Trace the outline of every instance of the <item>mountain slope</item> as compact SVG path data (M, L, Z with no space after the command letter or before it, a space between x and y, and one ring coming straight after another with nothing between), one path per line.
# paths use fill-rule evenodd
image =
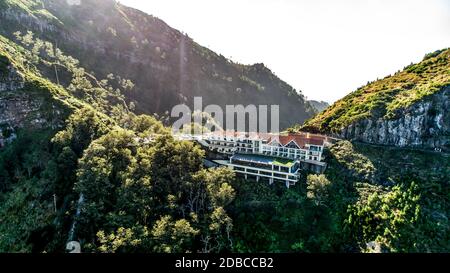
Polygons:
M34 130L59 130L64 124L64 120L74 108L81 104L75 99L66 100L68 93L60 87L54 85L49 81L41 77L37 71L29 70L25 69L21 62L24 57L19 53L22 49L0 35L0 143L2 147L16 138L16 131L23 129L31 131Z
M302 175L301 184L288 190L276 188L283 186L247 181L241 184L233 185L237 192L233 213L235 240L239 250L245 253L266 252L327 252L375 252L447 252L450 248L449 220L450 204L448 198L450 191L450 162L448 154L393 147L383 147L347 141L339 141L326 151L327 169L323 175Z
M195 143L174 140L166 129L153 117L135 115L124 106L120 90L113 89L114 76L100 81L84 70L82 64L73 58L53 49L52 44L34 37L30 33L16 34L14 42L0 36L0 97L1 139L6 145L0 149L0 252L30 252L63 253L68 240L80 241L82 252L135 253L264 252L345 252L372 251L373 244L383 251L400 252L447 252L450 248L448 231L450 162L447 154L396 148L383 148L341 141L326 151L327 169L324 175L303 175L296 187L287 189L281 184L272 185L236 179L229 169L202 169L204 153ZM69 89L52 83L45 77L56 65L62 82L71 77ZM153 143L141 140L150 135L158 135Z
M61 235L64 211L66 205L61 205L68 200L56 190L59 186L55 186L54 175L59 177L60 181L67 181L71 178L68 161L60 166L56 166L57 153L52 145L51 140L57 132L66 128L66 119L79 109L93 109L88 105L71 96L67 91L44 78L40 73L28 60L30 52L5 38L0 35L0 171L0 252L31 252L48 236L55 238ZM54 210L54 201L52 195L58 193L58 208L63 207L57 214ZM63 243L66 238L59 238Z
M339 137L378 144L432 148L450 149L450 97L450 49L435 52L427 55L422 62L408 66L404 70L386 78L368 84L340 100L323 112L307 122L303 127L304 130L333 134Z
M80 5L68 5L67 1L45 0L41 1L23 0L8 0L1 6L0 17L2 21L0 33L12 39L12 32L32 30L39 36L56 44L65 52L78 59L89 71L93 71L97 77L104 78L111 73L130 79L135 83L134 89L126 94L127 100L135 102L137 113L167 113L175 105L182 103L192 105L194 96L203 96L203 104L217 104L223 107L229 104L280 105L280 126L284 128L312 117L314 110L296 90L276 76L262 64L248 66L234 63L196 43L192 39L169 26L159 19L134 9L126 7L111 0L82 0Z
M315 109L317 113L319 113L323 111L329 107L330 106L327 102L323 101L319 101L311 100L309 102L314 109Z
M228 169L203 169L204 152L195 143L175 140L169 130L153 117L144 115L136 116L122 104L120 91L110 87L105 80L98 80L90 74L86 73L76 60L58 51L54 55L51 44L33 37L29 32L24 37L16 33L21 46L0 35L0 99L1 139L4 146L0 148L0 252L64 252L67 241L79 240L83 252L208 252L231 248L230 238L231 221L224 207L234 199L234 190L228 185L235 177ZM47 80L41 72L44 67L58 65L61 75L66 74L72 77L70 88L65 89ZM140 237L128 242L111 240L120 237L124 229ZM187 204L200 197L204 199L203 204L194 206ZM149 142L142 140L150 135L155 137ZM212 238L203 245L201 238ZM185 214L189 206L191 213Z

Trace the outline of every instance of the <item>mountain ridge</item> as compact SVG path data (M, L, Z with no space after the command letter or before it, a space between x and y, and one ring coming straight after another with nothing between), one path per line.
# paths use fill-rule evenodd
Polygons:
M317 113L319 113L323 111L329 107L331 105L327 102L323 101L309 100L309 102L315 109Z
M0 28L0 33L11 39L13 32L31 29L37 36L53 42L64 51L78 59L88 69L100 77L113 73L132 80L135 84L134 91L125 94L128 101L135 103L137 113L150 113L167 114L174 105L185 104L192 106L194 96L201 96L205 105L216 104L220 106L241 104L246 105L280 105L281 128L285 128L297 123L301 123L315 114L313 108L300 93L275 75L263 64L244 65L232 62L224 57L198 44L188 36L172 28L160 19L135 9L124 6L112 0L83 0L80 5L69 6L66 1L45 0L41 1L7 0L11 3L28 3L28 9L23 9L19 4L0 13L0 17L7 22L6 28ZM30 14L30 10L39 15Z
M408 66L403 70L379 80L370 83L349 94L304 124L300 129L329 134L342 138L376 144L450 150L450 144L450 114L448 110L450 106L450 49L442 49L426 55L423 61Z

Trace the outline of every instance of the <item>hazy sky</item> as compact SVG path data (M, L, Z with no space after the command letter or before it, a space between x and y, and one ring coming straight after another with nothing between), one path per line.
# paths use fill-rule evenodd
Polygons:
M123 4L134 7L160 18L173 27L186 33L197 42L235 61L246 64L263 63L282 79L303 92L310 99L322 100L333 102L370 81L381 78L398 70L411 63L420 61L426 53L450 46L450 0L273 0L120 0Z

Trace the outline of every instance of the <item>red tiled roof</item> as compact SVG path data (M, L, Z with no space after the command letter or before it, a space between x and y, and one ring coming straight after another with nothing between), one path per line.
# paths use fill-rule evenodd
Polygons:
M254 139L256 138L264 140L270 143L276 140L282 145L285 146L289 144L290 142L294 141L300 148L304 148L308 145L315 145L322 146L328 140L327 136L308 134L310 133L301 133L282 135L277 135L269 133L247 133L231 131L216 131L211 133L214 135L229 137L242 137Z
M324 145L324 143L326 139L326 137L316 137L318 136L311 137L307 135L303 134L293 134L289 135L279 135L278 138L276 136L271 138L270 142L277 140L281 145L285 146L292 142L293 141L296 143L299 148L305 148L307 144L312 145L316 145L320 146Z

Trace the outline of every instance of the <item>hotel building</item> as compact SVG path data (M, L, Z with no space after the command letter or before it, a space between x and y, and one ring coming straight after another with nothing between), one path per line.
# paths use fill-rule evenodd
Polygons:
M271 183L278 182L283 182L288 187L295 184L298 180L300 176L300 169L307 169L317 172L323 172L327 166L323 161L323 152L325 147L330 141L329 137L305 133L278 135L270 134L242 133L225 131L211 133L202 136L199 142L203 145L208 147L209 150L225 156L229 160L215 160L216 163L227 166L238 174L242 174L246 179L253 178L258 181L263 180L267 180Z

